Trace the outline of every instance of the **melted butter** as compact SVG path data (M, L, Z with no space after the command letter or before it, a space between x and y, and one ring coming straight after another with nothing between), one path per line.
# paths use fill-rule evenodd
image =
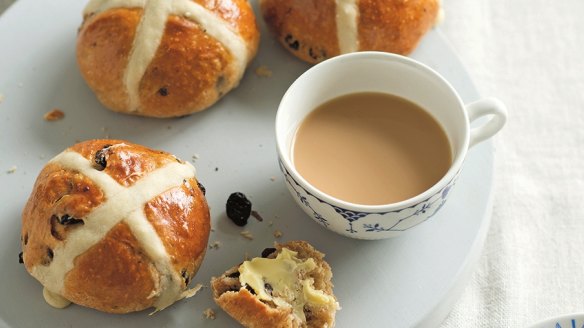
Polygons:
M53 307L58 309L62 309L70 305L72 303L71 302L60 295L52 292L47 289L48 288L43 288L43 295L46 302Z
M283 307L292 307L294 314L303 321L307 320L304 314L304 305L308 304L313 305L329 305L337 307L336 301L333 296L327 295L322 291L314 289L314 281L310 278L301 280L302 276L318 267L312 258L304 261L297 258L297 253L284 247L275 259L261 258L255 258L250 261L246 261L239 267L240 277L240 281L242 285L249 285L256 293L258 298L265 301L272 301L277 305ZM268 290L271 286L271 292Z
M309 304L324 305L331 304L331 298L333 302L335 302L333 298L322 291L314 288L314 281L311 277L310 279L306 279L302 281L303 291L304 297Z

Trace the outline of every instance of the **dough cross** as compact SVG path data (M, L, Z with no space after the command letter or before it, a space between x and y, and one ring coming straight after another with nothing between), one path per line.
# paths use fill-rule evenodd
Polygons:
M358 0L335 0L336 6L336 16L337 36L339 45L339 49L341 54L359 51L358 30L358 17L359 15Z

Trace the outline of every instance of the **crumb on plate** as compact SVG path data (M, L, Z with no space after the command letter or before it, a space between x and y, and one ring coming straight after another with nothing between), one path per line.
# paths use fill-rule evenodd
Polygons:
M240 232L240 235L249 240L253 240L254 238L251 232L247 230L245 230Z
M263 218L257 211L253 210L251 212L251 216L252 216L257 220L260 222L263 222Z
M275 238L279 238L282 237L283 233L279 230L275 230L273 234L273 235Z
M202 312L205 318L211 320L215 320L216 316L214 309L208 308Z
M199 283L197 283L194 287L183 292L182 295L185 298L190 298L196 295L203 287L203 285Z
M57 108L55 108L50 111L44 114L43 118L47 121L56 121L61 119L65 116L64 112Z
M272 72L267 66L263 65L260 66L255 69L255 74L260 77L264 77L268 78L272 76Z
M209 245L210 250L211 249L215 249L215 250L220 248L221 244L219 241L215 241Z
M8 174L12 174L16 172L17 168L17 166L13 166L7 170L6 173Z

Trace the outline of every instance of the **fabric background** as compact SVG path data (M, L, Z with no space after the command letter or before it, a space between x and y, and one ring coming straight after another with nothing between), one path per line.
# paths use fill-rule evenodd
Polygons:
M491 226L479 265L463 295L442 327L525 327L546 317L575 312L584 312L584 21L584 1L580 0L444 0L446 19L441 27L465 65L483 96L496 96L507 104L509 111L508 125L495 139L496 151L494 208Z
M584 36L584 0L443 0L447 18L440 27L465 65L483 96L496 96L507 104L509 111L508 124L495 139L496 156L495 191L492 223L480 262L465 291L441 327L525 327L544 318L572 312L584 312ZM1 13L14 0L0 0Z

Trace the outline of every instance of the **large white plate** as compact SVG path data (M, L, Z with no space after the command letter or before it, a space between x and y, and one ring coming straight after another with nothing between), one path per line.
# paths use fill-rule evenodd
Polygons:
M288 54L268 35L262 22L262 39L260 53L251 66L266 65L273 70L272 78L261 78L248 71L240 87L211 109L182 119L156 120L115 114L102 107L82 80L75 62L75 40L84 1L62 0L43 1L20 0L0 18L0 91L5 97L0 109L0 326L17 327L176 327L189 326L222 327L233 326L234 322L214 305L208 287L191 299L181 301L165 311L152 316L145 312L126 315L110 315L77 306L58 311L44 303L41 287L18 262L20 215L38 173L47 160L77 141L108 136L125 139L152 147L169 151L186 160L197 154L200 158L196 161L199 177L207 188L214 230L209 241L221 241L219 250L210 249L195 281L208 285L210 278L242 260L246 253L254 256L273 243L273 231L278 228L285 233L281 241L304 238L326 254L334 273L335 292L343 309L337 315L337 327L392 327L437 326L447 314L460 293L479 255L489 223L493 158L492 144L484 143L469 152L465 168L449 201L438 215L399 238L380 241L358 241L339 236L324 229L305 216L290 197L278 170L273 127L277 106L288 85L309 67ZM438 31L431 31L413 56L444 74L467 102L478 99L477 92L461 64ZM263 223L251 219L247 227L256 238L251 242L239 236L241 229L225 219L224 204L229 194L241 190L251 198L254 207L265 219ZM66 114L65 120L50 123L43 120L42 114L55 107L61 108ZM210 307L217 311L217 320L203 319L202 311ZM12 174L6 172L13 166L18 167Z

